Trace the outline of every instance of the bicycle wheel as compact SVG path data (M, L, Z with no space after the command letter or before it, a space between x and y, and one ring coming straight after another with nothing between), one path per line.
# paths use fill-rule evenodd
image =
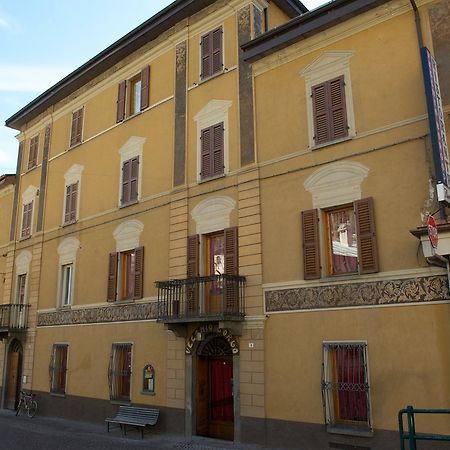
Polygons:
M16 411L16 415L17 417L20 412L22 408L23 404L23 402L21 398L20 400L17 407Z
M37 407L37 403L35 400L31 400L28 406L29 406L27 410L27 414L29 418L33 418L35 415L37 411L38 405Z

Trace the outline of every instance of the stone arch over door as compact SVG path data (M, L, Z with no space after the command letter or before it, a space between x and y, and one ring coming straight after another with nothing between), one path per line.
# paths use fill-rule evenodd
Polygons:
M18 403L21 386L23 359L23 347L21 343L18 339L13 339L8 346L7 359L7 363L5 375L4 392L4 406L8 409L15 409Z
M220 328L212 324L206 324L197 328L188 339L186 346L186 403L185 414L186 436L201 435L240 442L241 431L240 410L240 364L239 349L237 341L230 330ZM212 411L215 401L227 406L218 410ZM215 382L223 383L222 388L214 390ZM223 398L213 398L222 395L223 392ZM214 417L214 413L221 417ZM232 423L228 423L232 417Z

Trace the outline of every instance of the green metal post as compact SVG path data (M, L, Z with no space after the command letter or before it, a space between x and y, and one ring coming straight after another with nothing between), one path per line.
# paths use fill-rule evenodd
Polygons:
M417 450L416 441L415 423L414 416L414 410L412 406L407 406L406 410L407 410L408 429L409 441L409 450Z

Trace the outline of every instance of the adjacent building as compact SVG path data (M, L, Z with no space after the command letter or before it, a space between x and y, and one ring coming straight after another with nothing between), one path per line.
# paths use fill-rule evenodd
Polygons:
M446 209L436 196L437 171L432 149L420 49L425 46L437 60L441 78L446 77L449 45L441 14L450 20L449 3L369 0L337 0L310 12L298 1L229 0L177 0L55 85L9 119L7 125L18 130L20 145L17 174L4 189L0 181L1 226L0 259L2 311L9 310L21 326L2 327L2 407L14 408L19 387L37 392L41 414L101 422L122 404L158 407L162 431L306 449L343 448L397 449L397 411L408 404L444 409L450 402L449 295L446 261ZM430 250L423 226L429 213L437 215L442 233L437 256ZM443 418L421 422L426 431L449 433L450 423ZM450 110L448 89L442 84L444 133Z

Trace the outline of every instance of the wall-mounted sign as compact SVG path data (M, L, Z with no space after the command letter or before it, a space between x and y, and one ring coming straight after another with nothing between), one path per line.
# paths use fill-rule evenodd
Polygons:
M231 331L225 328L221 328L216 325L210 324L206 324L201 326L194 330L194 331L188 340L186 345L185 352L187 355L192 354L192 352L195 342L198 341L204 340L207 336L212 334L216 335L220 335L224 337L230 345L233 356L234 355L239 353L239 348L238 343Z
M436 61L427 48L423 47L421 50L421 55L427 105L429 123L434 163L436 172L436 182L443 185L438 191L438 200L443 201L447 203L450 198L448 191L450 184L449 160L445 126L445 122L442 104Z

